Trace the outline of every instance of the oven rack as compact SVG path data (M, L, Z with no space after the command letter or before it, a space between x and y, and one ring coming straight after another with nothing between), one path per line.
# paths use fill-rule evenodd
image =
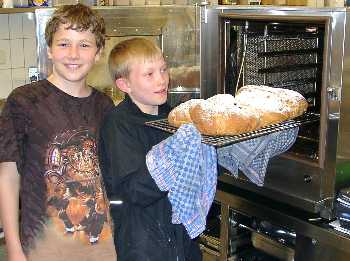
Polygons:
M282 122L277 124L273 124L269 125L257 130L249 132L236 135L228 136L216 136L202 135L202 143L214 146L215 147L221 147L229 145L247 140L270 134L276 132L293 128L303 125L318 121L320 117L319 114L307 113L294 119ZM145 122L145 125L156 128L169 133L174 133L177 131L177 127L170 126L167 119L162 119L153 121Z

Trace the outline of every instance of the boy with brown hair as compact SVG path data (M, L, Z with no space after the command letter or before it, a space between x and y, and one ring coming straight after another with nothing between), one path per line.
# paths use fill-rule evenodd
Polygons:
M189 236L182 224L172 224L172 208L166 192L160 191L148 170L146 164L146 155L152 147L168 137L167 133L145 126L144 122L148 121L166 118L170 108L166 105L169 79L168 69L160 48L152 41L142 38L133 38L119 43L112 50L109 57L109 66L111 75L118 88L125 93L125 99L108 114L101 128L100 147L100 164L106 190L111 201L120 203L111 208L115 229L115 242L119 261L194 261L201 260L201 253L198 246Z
M115 261L116 255L113 243L112 232L108 206L100 176L97 151L97 138L99 134L99 127L105 114L113 107L112 101L105 95L87 85L86 78L93 65L99 58L105 43L105 26L102 18L87 6L79 4L63 6L56 10L46 26L45 36L48 47L48 56L53 65L52 72L46 79L17 88L9 96L0 118L0 212L5 234L8 261L75 260L83 261L92 260ZM19 222L19 197L21 202L20 225Z

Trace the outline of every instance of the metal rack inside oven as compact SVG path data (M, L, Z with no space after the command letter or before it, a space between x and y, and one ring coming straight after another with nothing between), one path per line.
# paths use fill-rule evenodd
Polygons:
M206 144L211 145L215 147L222 147L241 142L247 140L270 134L276 132L285 130L297 127L314 122L319 121L319 114L307 113L303 115L292 120L285 121L277 124L273 124L254 131L249 132L236 135L228 136L216 136L202 135L202 142ZM169 124L167 119L160 119L162 120L150 121L145 123L145 125L152 127L171 133L175 133L178 128L170 125Z

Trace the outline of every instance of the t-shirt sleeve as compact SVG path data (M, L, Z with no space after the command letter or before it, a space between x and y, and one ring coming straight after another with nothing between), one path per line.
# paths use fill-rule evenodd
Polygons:
M111 98L106 95L105 94L104 106L103 115L107 115L109 111L110 112L112 109L113 107L114 109L114 104Z
M138 142L137 133L119 124L113 124L112 119L107 119L101 130L100 147L100 159L101 169L107 193L110 199L118 199L145 207L153 203L166 196L166 192L161 192L149 173L146 164L146 157L142 143Z
M16 162L19 169L21 168L23 156L23 147L25 134L25 130L28 122L25 116L25 110L23 110L23 106L20 101L21 99L14 95L10 95L7 100L3 110L0 117L0 162Z

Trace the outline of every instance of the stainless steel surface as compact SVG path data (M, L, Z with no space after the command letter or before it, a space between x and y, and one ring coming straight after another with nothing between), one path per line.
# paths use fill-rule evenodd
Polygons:
M315 112L321 114L319 123L302 130L306 133L315 133L310 136L304 136L303 131L299 136L298 141L289 152L271 160L266 175L264 187L257 187L249 182L242 174L238 180L227 175L220 176L221 180L230 184L267 197L320 215L326 218L333 218L333 201L339 188L350 184L350 173L336 171L339 164L350 163L350 90L349 86L350 82L350 50L349 45L350 27L348 23L349 18L349 10L344 8L328 8L318 9L302 7L267 7L245 6L223 7L206 6L200 11L201 55L201 89L202 97L206 98L218 93L225 93L230 88L235 91L235 86L225 86L225 79L228 66L228 61L230 38L230 31L227 25L237 23L237 21L251 23L277 23L301 25L315 24L320 26L324 32L323 42L314 42L323 48L320 58L315 60L316 64L320 62L322 70L315 80L319 81L314 99L318 100L318 106L314 107ZM249 84L269 83L265 77ZM248 60L250 48L248 48L242 57ZM272 56L267 48L261 55ZM238 76L243 80L246 75L243 67L243 73ZM310 44L310 56L313 49L318 47ZM256 59L250 59L251 67ZM297 51L305 52L304 47ZM303 59L307 60L309 56L305 55ZM236 63L241 64L243 58ZM242 43L247 43L245 38ZM309 100L311 105L314 100ZM241 80L240 85L245 82Z
M194 6L114 6L112 7L94 7L103 17L106 23L106 32L107 36L105 49L101 58L88 75L88 83L93 86L101 90L115 86L109 75L107 59L110 51L118 42L133 37L145 37L157 43L162 49L169 68L171 73L174 71L186 72L189 78L183 79L184 75L178 75L187 84L190 80L193 86L184 86L187 87L199 87L199 27L198 14L199 8ZM39 62L38 66L41 80L51 73L51 64L47 56L47 48L44 37L44 32L46 24L53 12L55 8L35 9L37 29L36 30ZM172 77L171 83L181 83L181 80ZM177 85L169 88L177 87Z
M215 198L222 203L222 208L231 208L249 216L258 217L264 220L268 220L274 224L282 224L287 229L295 231L298 235L300 234L314 240L317 244L319 242L326 245L331 248L337 249L337 251L349 254L350 248L350 241L346 234L338 232L326 225L323 226L309 221L305 218L298 217L295 212L291 212L290 209L273 208L272 206L256 199L255 201L246 199L247 198L219 190ZM221 240L226 240L227 235L222 235ZM222 223L228 223L230 219L226 218Z
M339 116L339 129L338 133L339 137L337 145L337 162L350 162L349 158L350 158L350 122L350 79L349 75L350 71L350 43L349 39L350 35L350 27L348 26L344 28L344 34L346 37L347 41L344 41L344 58L342 63L344 72L342 79L342 85L338 85L335 83L330 86L332 86L341 91L339 91L341 103L340 102L340 115L336 115L337 111L334 111L335 117ZM339 105L336 101L335 107L339 106ZM333 102L329 105L333 108Z
M168 92L168 103L172 108L188 100L192 99L196 99L200 98L200 89L199 87L195 88L191 88L180 86L174 87L174 85L172 89L171 87ZM199 83L199 78L198 81Z
M269 254L279 259L279 260L290 261L294 261L294 251L293 249L278 243L266 237L255 232L253 232L252 235L252 243L255 248L260 249Z

